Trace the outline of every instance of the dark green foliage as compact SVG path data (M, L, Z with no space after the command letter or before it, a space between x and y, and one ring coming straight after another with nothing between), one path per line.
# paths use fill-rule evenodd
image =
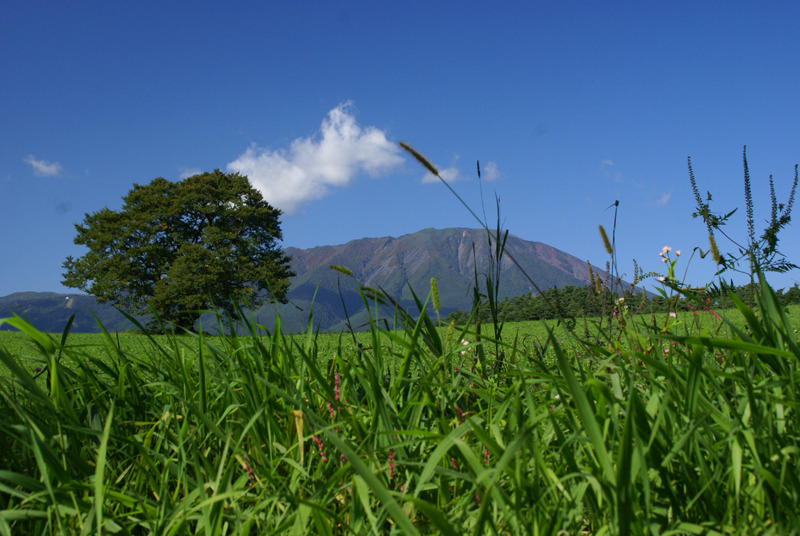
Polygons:
M643 297L640 293L634 295L629 292L620 295L605 288L598 294L593 286L580 287L571 285L560 289L551 288L536 296L527 294L511 298L507 297L497 303L497 318L503 322L519 322L560 318L554 304L559 303L563 314L567 318L598 317L612 315L614 306L621 296L631 305L633 313L661 313L667 310L667 299L660 295ZM708 288L700 297L701 301L716 309L726 309L736 307L731 294L746 303L752 303L758 288L758 284L734 285L730 282ZM796 284L788 289L780 289L776 291L777 300L783 307L800 303L800 287ZM669 300L674 311L685 311L695 309L697 304L683 296L675 296ZM469 312L460 310L451 313L444 319L443 323L453 322L457 325L464 325L469 320ZM478 310L478 318L482 321L489 321L492 314L487 303L482 303Z
M277 244L281 237L279 210L271 207L245 177L236 173L228 174L217 171L193 176L176 183L158 177L145 186L136 184L125 197L122 209L116 212L107 208L85 216L84 222L76 225L75 244L87 246L89 251L77 260L70 256L64 263L64 285L94 294L100 302L110 302L134 314L146 313L150 307L163 320L179 328L192 329L201 312L213 305L232 313L232 302L262 303L271 296L283 302L292 275L287 258Z
M617 295L605 289L601 295L597 295L592 287L580 287L571 285L560 289L551 288L545 291L540 295L535 296L527 294L511 298L507 297L498 302L496 315L500 321L512 322L559 318L556 302L561 309L561 313L569 317L598 316L604 312L609 312ZM466 321L469 315L462 311L456 311L446 318L446 322L455 321L457 325ZM479 309L479 319L488 320L491 315L488 304L484 303Z

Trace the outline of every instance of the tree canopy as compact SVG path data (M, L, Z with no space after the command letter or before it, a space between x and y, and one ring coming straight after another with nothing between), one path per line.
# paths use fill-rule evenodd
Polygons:
M101 302L109 302L133 314L144 314L151 307L162 320L184 329L192 329L201 311L213 306L232 313L235 304L260 305L272 297L284 303L291 273L288 258L278 244L282 237L279 218L281 211L269 205L246 177L236 173L227 174L216 170L173 182L158 177L146 185L135 184L123 199L124 203L119 212L106 208L85 216L82 224L76 224L75 244L86 246L90 250L80 258L68 257L64 263L63 285L91 293Z

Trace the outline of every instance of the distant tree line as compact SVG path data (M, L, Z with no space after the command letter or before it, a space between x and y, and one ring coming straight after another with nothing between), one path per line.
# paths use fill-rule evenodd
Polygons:
M568 318L593 317L610 315L619 299L623 297L633 313L665 313L671 303L671 311L689 310L697 305L684 297L670 298L669 303L662 295L647 296L640 292L634 293L627 291L621 294L604 288L598 293L594 286L568 286L560 289L551 288L536 296L529 294L504 299L498 303L498 316L500 321L511 322L550 319L561 317ZM721 288L712 289L704 293L710 307L721 309L733 307L734 303L729 294L730 290L747 305L753 304L754 295L754 284L740 286L726 285ZM775 292L783 305L800 304L800 287L796 284L788 289L780 289ZM470 312L460 310L452 313L445 318L446 323L464 324L469 320ZM486 321L490 318L489 305L485 300L479 308L479 317L481 321Z

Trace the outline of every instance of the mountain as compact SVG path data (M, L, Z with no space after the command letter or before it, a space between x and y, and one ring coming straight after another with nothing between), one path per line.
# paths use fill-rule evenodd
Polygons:
M476 269L481 290L485 290L485 274L489 271L491 251L486 232L481 229L450 228L441 230L427 229L399 237L363 238L340 245L315 247L309 249L285 248L296 275L287 294L289 304L264 306L253 313L259 323L272 330L277 312L281 318L283 329L290 332L305 329L312 306L315 330L342 330L346 325L345 307L354 327L362 326L367 316L359 291L359 285L383 289L413 315L417 312L410 288L424 301L430 290L430 280L435 276L440 297L440 313L442 317L455 310L471 308ZM72 329L76 331L95 331L99 329L88 311L93 310L108 331L129 329L132 325L111 306L97 303L92 296L73 294L36 293L17 293L0 299L0 318L8 316L13 311L30 319L37 328L50 332L60 332L73 312L77 313ZM589 284L589 271L586 262L543 243L527 241L509 234L506 247L540 289ZM535 288L505 256L500 271L500 299L535 292ZM344 266L352 272L352 277L332 269L331 265ZM203 325L213 325L208 318Z
M344 327L343 302L354 326L366 321L356 280L363 286L383 289L412 314L417 312L409 286L423 301L429 293L431 277L436 277L440 300L440 313L442 317L456 310L471 308L476 266L481 290L485 290L485 274L489 271L491 250L484 229L451 228L442 230L428 229L400 237L362 238L342 245L317 247L309 249L286 248L296 274L288 295L291 304L279 306L281 319L294 325L302 326L313 298L314 323L322 329L340 330ZM581 286L589 284L589 270L586 262L543 243L527 241L509 234L506 247L540 289L573 285ZM504 257L501 268L500 299L537 291L508 257ZM257 316L263 325L270 326L274 316L274 307L260 309ZM330 268L331 264L342 266L352 271L352 278Z
M14 313L29 321L40 331L52 333L62 333L70 317L75 314L71 330L75 332L100 332L99 327L91 312L93 312L109 332L124 331L135 326L126 317L111 305L98 303L94 297L81 294L68 294L48 292L19 292L0 298L0 318L8 318ZM14 329L6 324L1 324L0 330Z

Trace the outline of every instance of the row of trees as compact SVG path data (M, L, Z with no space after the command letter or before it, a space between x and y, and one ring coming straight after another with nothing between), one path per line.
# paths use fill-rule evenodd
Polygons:
M536 296L528 294L504 299L498 303L498 316L500 321L509 322L549 319L561 317L568 318L592 317L610 315L621 296L633 311L639 313L664 313L671 304L672 310L687 310L695 305L684 297L671 298L669 303L662 295L647 296L641 293L634 294L627 292L621 295L606 288L598 294L593 286L568 286L560 289L549 289ZM731 285L705 293L710 305L715 308L729 308L735 305L730 295L731 291L746 304L752 303L756 285L749 284L740 286ZM800 304L800 287L796 284L791 288L778 290L777 294L783 305ZM446 317L445 321L461 324L468 322L470 313L466 311L455 311ZM481 321L488 320L490 316L488 303L484 302L479 309Z

